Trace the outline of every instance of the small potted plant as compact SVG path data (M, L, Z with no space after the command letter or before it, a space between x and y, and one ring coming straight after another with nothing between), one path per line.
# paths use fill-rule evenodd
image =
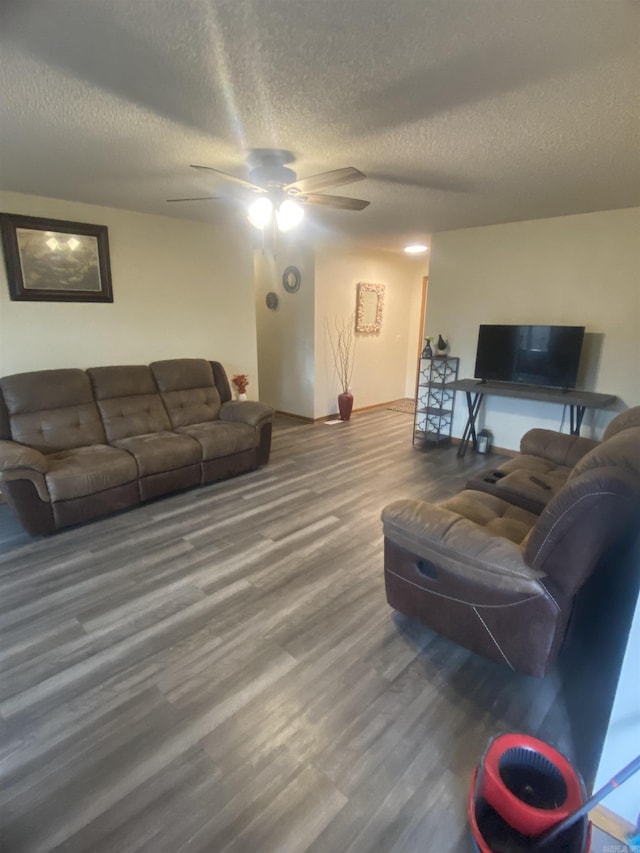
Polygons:
M236 396L238 400L247 400L246 390L249 383L248 376L245 374L237 374L232 377L232 383L236 390Z

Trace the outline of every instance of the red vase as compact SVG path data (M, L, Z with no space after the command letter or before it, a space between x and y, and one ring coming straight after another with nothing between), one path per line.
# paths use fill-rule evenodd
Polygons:
M338 395L338 403L340 419L344 421L348 421L351 415L353 404L353 395L350 393L342 393Z

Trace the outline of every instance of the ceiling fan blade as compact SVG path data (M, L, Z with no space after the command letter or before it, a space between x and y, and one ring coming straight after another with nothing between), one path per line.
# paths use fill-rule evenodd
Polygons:
M353 198L330 195L314 194L305 194L296 199L301 203L328 207L336 209L357 211L366 208L370 203L369 201Z
M204 171L211 172L218 177L233 182L253 191L263 193L267 191L264 188L244 179L237 177L208 166L191 164L191 168L198 169Z
M195 201L202 200L206 200L221 199L221 196L207 196L205 197L200 197L178 198L174 198L166 199L166 202L170 203L175 202Z
M284 186L283 190L293 195L304 193L320 191L361 180L366 178L366 175L354 167L345 167L340 169L329 171L313 176L301 179Z

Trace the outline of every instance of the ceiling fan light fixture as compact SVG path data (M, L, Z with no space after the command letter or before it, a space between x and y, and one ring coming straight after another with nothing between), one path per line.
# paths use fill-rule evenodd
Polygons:
M405 247L404 250L405 253L413 255L422 254L428 251L428 247L423 244L410 244Z
M276 220L278 228L281 232L286 232L300 224L304 216L304 210L301 205L291 200L287 199L282 202L276 211Z
M262 196L250 204L248 212L248 219L251 224L259 230L263 230L271 221L273 213L273 203L268 197Z

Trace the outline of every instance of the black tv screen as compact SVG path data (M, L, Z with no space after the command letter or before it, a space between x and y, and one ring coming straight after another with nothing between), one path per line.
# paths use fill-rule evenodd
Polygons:
M570 389L575 388L585 330L585 326L515 325L480 325L474 376L482 380L500 381L531 385Z

